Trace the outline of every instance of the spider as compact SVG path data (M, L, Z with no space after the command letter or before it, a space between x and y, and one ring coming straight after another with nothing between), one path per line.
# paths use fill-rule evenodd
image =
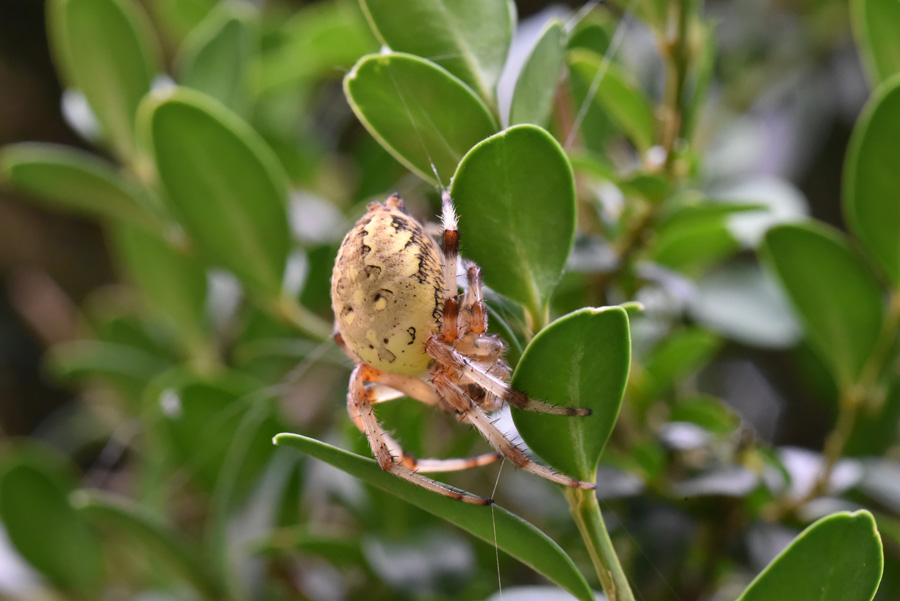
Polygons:
M421 224L407 214L400 196L393 194L383 203L373 202L344 239L338 253L332 277L332 304L336 321L335 339L356 364L349 381L348 412L353 422L366 436L381 469L440 494L472 504L489 505L493 500L464 492L427 477L422 473L454 471L485 465L504 457L516 466L561 485L590 489L595 485L563 475L533 461L498 429L486 414L501 408L504 401L519 409L573 416L589 415L589 410L557 406L530 398L506 384L511 372L503 357L506 348L498 336L485 334L487 326L480 267L463 259L468 284L460 295L457 283L458 241L457 218L450 194L442 193L442 231L443 253ZM455 415L459 421L473 425L497 452L462 459L418 459L407 453L379 424L372 405L404 395Z

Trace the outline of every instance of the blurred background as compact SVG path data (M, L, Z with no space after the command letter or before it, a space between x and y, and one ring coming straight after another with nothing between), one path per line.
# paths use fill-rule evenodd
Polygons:
M722 399L727 418L740 425L729 431L729 454L748 446L787 449L799 466L820 449L833 424L836 389L821 361L809 348L781 292L760 269L751 246L769 223L811 216L842 229L841 178L849 137L869 91L852 37L846 2L823 0L705 1L704 14L712 26L715 50L712 84L696 130L697 186L706 197L762 203L770 216L736 223L733 230L749 242L724 265L696 279L693 299L679 302L651 287L638 295L649 311L713 333L694 349L703 356L680 377L677 394ZM99 382L90 365L47 353L57 345L96 336L170 353L174 343L143 311L104 228L96 220L53 209L5 185L0 199L0 454L29 438L72 460L80 484L130 495L147 487L138 462L141 412L122 408L121 397L135 390L136 374ZM253 108L251 122L276 151L296 190L293 209L316 217L297 235L308 251L302 304L330 322L327 279L339 239L365 203L398 189L420 215L436 213L435 196L371 139L345 101L340 80L359 55L379 49L354 2L251 2L260 12L260 46L271 63L269 88ZM493 550L419 512L397 507L388 497L372 492L363 508L354 483L311 465L300 476L281 479L285 497L303 495L302 507L284 511L280 523L326 523L353 542L349 548L296 544L290 557L279 557L279 540L268 541L277 558L265 573L280 584L260 598L339 599L487 599L497 586ZM739 478L697 483L698 491L635 483L624 461L608 467L610 521L623 542L642 599L730 599L799 528L800 521L755 526L746 507L755 503ZM48 44L45 5L36 0L0 1L0 147L23 141L50 142L104 155L84 134L91 129L74 99L65 100ZM276 389L275 426L266 422L257 435L264 446L281 429L306 433L367 455L365 441L353 433L342 402L348 367L338 357L292 372L291 363L335 350L294 348L268 363L275 351L238 344L281 333L271 320L239 309L241 329L217 334L241 350L230 357ZM499 492L501 501L555 532L566 550L578 542L559 501L531 480L509 471ZM382 417L407 433L412 448L439 448L444 456L463 453L478 442L448 419L386 407ZM173 69L182 43L215 1L142 0L159 36L164 63ZM200 531L215 473L157 475L176 505L158 503L190 537ZM660 96L662 66L652 34L637 18L627 17L616 54L652 97ZM127 568L104 591L104 599L197 598L164 578L155 583L131 548ZM308 68L292 66L291 57L313 33L328 41L328 28L305 30L306 16L318 14L354 32L346 45ZM6 545L0 544L0 598L54 598ZM540 27L553 15L568 19L585 4L517 1L521 35L512 52L523 56ZM659 454L695 449L691 431L657 428ZM501 557L504 581L534 585L542 581L520 565ZM656 320L634 324L638 356L642 339L658 341ZM206 441L233 436L237 428L231 423L206 433ZM630 4L622 1L603 12L614 26ZM864 455L873 434L862 431L854 443ZM491 485L497 471L460 480ZM896 441L896 419L887 418L884 437ZM895 587L886 581L881 598L890 599ZM700 536L705 551L688 553ZM705 452L719 452L704 438ZM272 460L261 450L259 465ZM730 567L735 578L720 577ZM173 449L183 443L175 432Z
M843 160L853 123L869 93L851 36L846 2L743 0L739 2L707 2L705 11L716 26L717 57L714 102L706 118L707 132L716 132L709 168L712 184L728 193L755 198L765 195L785 205L785 210L807 210L818 219L843 228L840 206L840 189ZM73 392L48 379L40 367L46 342L72 335L54 328L67 326L64 314L56 324L40 309L65 310L56 305L64 300L79 306L90 292L117 280L100 228L91 220L45 209L7 187L0 190L0 267L2 271L0 404L0 426L6 436L32 435L73 401ZM0 145L23 141L54 142L98 152L68 126L60 111L62 91L47 45L44 4L30 0L6 0L0 8ZM707 384L735 405L751 404L742 415L755 418L764 435L773 442L819 447L829 422L826 411L796 377L794 363L782 350L760 352L755 348L730 342L718 361L730 375L736 369L738 377L716 377L717 368L709 371ZM337 119L339 126L320 128L333 137L318 141L346 152L359 127L344 102L338 84L343 72L335 69L332 81L320 82L318 113L306 115L311 124ZM621 53L625 60L641 63L639 56L653 53L652 42L637 23L632 23ZM516 2L521 20L547 9L557 14L583 6L579 3ZM311 3L267 2L266 12L280 15ZM153 2L148 2L149 13L154 14Z

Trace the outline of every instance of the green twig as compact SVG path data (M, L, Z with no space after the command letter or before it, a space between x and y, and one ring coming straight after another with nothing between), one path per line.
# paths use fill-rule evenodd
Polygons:
M890 295L887 311L878 340L857 381L841 388L838 400L838 413L834 427L825 440L823 447L824 466L810 490L799 499L789 500L783 498L777 499L761 513L768 519L775 520L795 511L810 501L826 493L836 465L843 455L854 425L861 409L877 395L880 376L891 356L900 326L900 290L893 290Z
M323 341L330 339L333 333L332 325L314 313L302 306L293 296L283 295L275 304L272 311L278 317L312 339Z
M575 488L567 488L565 493L573 518L584 541L603 589L609 601L634 601L634 595L614 549L603 519L595 491Z
M687 36L687 30L690 8L690 0L680 0L670 5L671 14L665 38L661 44L661 53L665 61L666 71L666 80L663 101L662 145L666 152L664 167L670 174L673 169L676 144L681 135L684 118L684 93L689 65L689 54Z
M536 305L532 305L525 307L525 317L527 329L527 339L529 340L549 324L549 304L545 303L541 308Z
M890 295L887 311L878 340L856 383L842 388L838 402L838 414L834 429L829 434L825 441L823 452L825 460L825 466L809 494L809 500L825 492L836 464L842 456L860 409L877 394L878 383L885 366L889 360L894 346L900 324L900 291L893 291Z

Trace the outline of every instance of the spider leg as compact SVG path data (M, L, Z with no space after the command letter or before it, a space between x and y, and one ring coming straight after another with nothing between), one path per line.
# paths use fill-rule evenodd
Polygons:
M365 381L378 382L380 375L387 375L365 364L359 364L351 376L348 397L348 412L352 421L366 436L376 459L382 469L429 490L464 502L483 505L490 504L491 500L458 490L417 473L424 469L431 471L449 471L484 465L497 460L498 456L493 453L467 459L439 460L418 460L403 451L401 446L380 426L375 415L373 406L365 387ZM431 388L423 382L425 388Z
M454 344L454 348L463 355L476 358L480 362L494 362L500 359L506 350L503 341L496 336L490 335L465 335Z
M594 489L594 484L581 481L559 473L532 461L511 441L494 424L488 417L449 376L446 369L441 369L434 374L433 381L435 387L460 413L462 419L476 427L489 443L516 466L553 482L566 486L587 489Z
M457 296L458 289L457 282L457 266L459 237L458 220L450 193L445 190L442 194L442 240L444 260L443 265L443 271L445 290L445 302Z
M416 472L423 473L430 473L460 471L493 463L500 459L500 455L493 452L467 458L449 459L420 459L405 451L399 442L385 431L384 439L390 450L393 457L406 467ZM374 383L366 386L366 395L371 404L383 403L410 395L379 383ZM365 433L363 421L357 416L353 421L359 430ZM425 383L415 378L411 378L412 390L418 389L414 382L420 382L430 389Z
M483 299L483 279L480 267L476 264L471 262L467 262L467 282L468 284L463 304L463 307L467 312L469 316L468 323L468 330L475 334L483 334L487 329L487 316Z
M426 340L425 348L429 355L443 365L452 366L464 379L481 387L491 394L506 401L512 406L520 409L550 414L574 416L585 416L591 413L589 409L576 408L559 406L529 398L523 393L511 387L501 379L488 372L446 343L441 341L435 335Z

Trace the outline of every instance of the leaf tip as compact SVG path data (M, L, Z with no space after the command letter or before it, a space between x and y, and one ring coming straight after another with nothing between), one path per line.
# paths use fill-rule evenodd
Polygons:
M644 313L646 309L644 303L637 301L629 301L618 305L628 314L640 314Z

